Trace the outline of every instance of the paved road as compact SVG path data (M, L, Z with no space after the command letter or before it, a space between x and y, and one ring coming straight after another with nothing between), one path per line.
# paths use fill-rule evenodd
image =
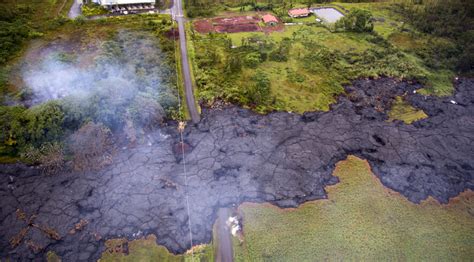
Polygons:
M229 262L233 261L233 253L232 238L229 226L226 224L227 220L231 215L229 208L222 208L218 210L218 215L216 227L217 232L216 233L217 238L216 261L219 262Z
M193 123L198 123L200 120L200 116L197 109L195 100L194 95L191 75L187 49L186 42L186 36L184 22L185 24L185 19L183 15L183 12L181 0L175 0L173 5L172 10L173 19L178 23L179 37L181 56L182 73L184 80L186 101L187 107Z
M74 0L74 2L72 6L68 13L68 17L72 19L73 19L81 15L81 10L80 5L79 5L77 0Z

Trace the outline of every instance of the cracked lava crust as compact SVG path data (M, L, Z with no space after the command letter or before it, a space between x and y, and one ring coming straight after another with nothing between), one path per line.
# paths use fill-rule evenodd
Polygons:
M420 85L384 78L376 80L359 80L346 88L347 95L339 97L329 112L314 112L301 115L282 112L260 115L235 106L204 110L201 123L195 126L188 125L184 133L188 174L190 210L194 244L209 242L218 207L228 206L246 201L259 202L270 202L282 207L294 207L306 201L325 198L325 186L337 183L339 179L331 175L336 163L351 154L368 160L374 172L386 186L397 191L416 203L431 196L444 203L464 190L474 188L474 79L460 79L455 83L456 91L453 97L427 97L413 92ZM145 144L122 150L115 154L112 164L99 172L81 173L69 172L53 176L44 176L36 169L18 164L0 166L0 258L9 257L16 261L39 258L52 249L66 261L90 261L98 258L104 249L104 239L121 236L136 237L138 232L156 234L159 243L176 253L183 252L190 247L184 195L184 176L180 149L176 150L179 137L175 127L166 127L149 135L154 141L152 146ZM403 94L410 104L425 111L429 117L408 126L400 121L388 122L386 113L395 97ZM13 249L9 241L25 228L29 228L24 234L24 241ZM89 223L72 235L71 231L83 219ZM43 228L52 228L60 235L53 237ZM18 219L17 209L23 210L26 219ZM29 221L30 215L37 215Z

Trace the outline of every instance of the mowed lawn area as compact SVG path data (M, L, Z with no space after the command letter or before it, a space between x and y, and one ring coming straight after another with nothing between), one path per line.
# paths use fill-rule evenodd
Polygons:
M474 195L472 191L463 193L454 199L447 205L442 205L431 199L423 202L419 205L411 203L402 196L384 187L378 179L373 175L367 162L350 155L348 159L337 164L334 174L340 178L340 183L327 188L329 199L308 202L295 209L281 209L269 204L261 204L245 203L239 207L244 217L243 227L245 239L241 246L236 240L234 247L237 261L321 261L325 260L386 261L470 261L474 256L474 218Z

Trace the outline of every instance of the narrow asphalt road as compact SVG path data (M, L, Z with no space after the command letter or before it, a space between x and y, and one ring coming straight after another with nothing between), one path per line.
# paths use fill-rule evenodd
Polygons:
M81 15L81 9L79 4L77 0L74 0L73 5L72 4L71 8L68 13L68 17L72 19L73 19Z
M198 123L200 120L200 116L197 109L194 94L191 75L187 49L186 42L186 36L184 22L185 24L185 19L183 15L183 12L181 0L175 0L173 5L172 10L173 19L178 23L179 37L181 57L182 74L184 79L185 90L186 102L190 117L193 123Z
M215 259L216 262L233 262L233 253L232 238L229 225L227 225L227 220L231 215L231 211L227 208L222 208L218 210L218 215L216 227L217 246L216 250Z

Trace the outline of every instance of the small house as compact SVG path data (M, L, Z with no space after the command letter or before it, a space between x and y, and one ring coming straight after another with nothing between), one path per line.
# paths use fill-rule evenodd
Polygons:
M306 17L310 15L310 12L308 8L300 8L296 9L291 9L288 11L288 15L293 18L295 18Z
M267 25L274 26L278 24L278 19L274 16L270 14L265 14L267 15L263 15L262 18L263 22Z

